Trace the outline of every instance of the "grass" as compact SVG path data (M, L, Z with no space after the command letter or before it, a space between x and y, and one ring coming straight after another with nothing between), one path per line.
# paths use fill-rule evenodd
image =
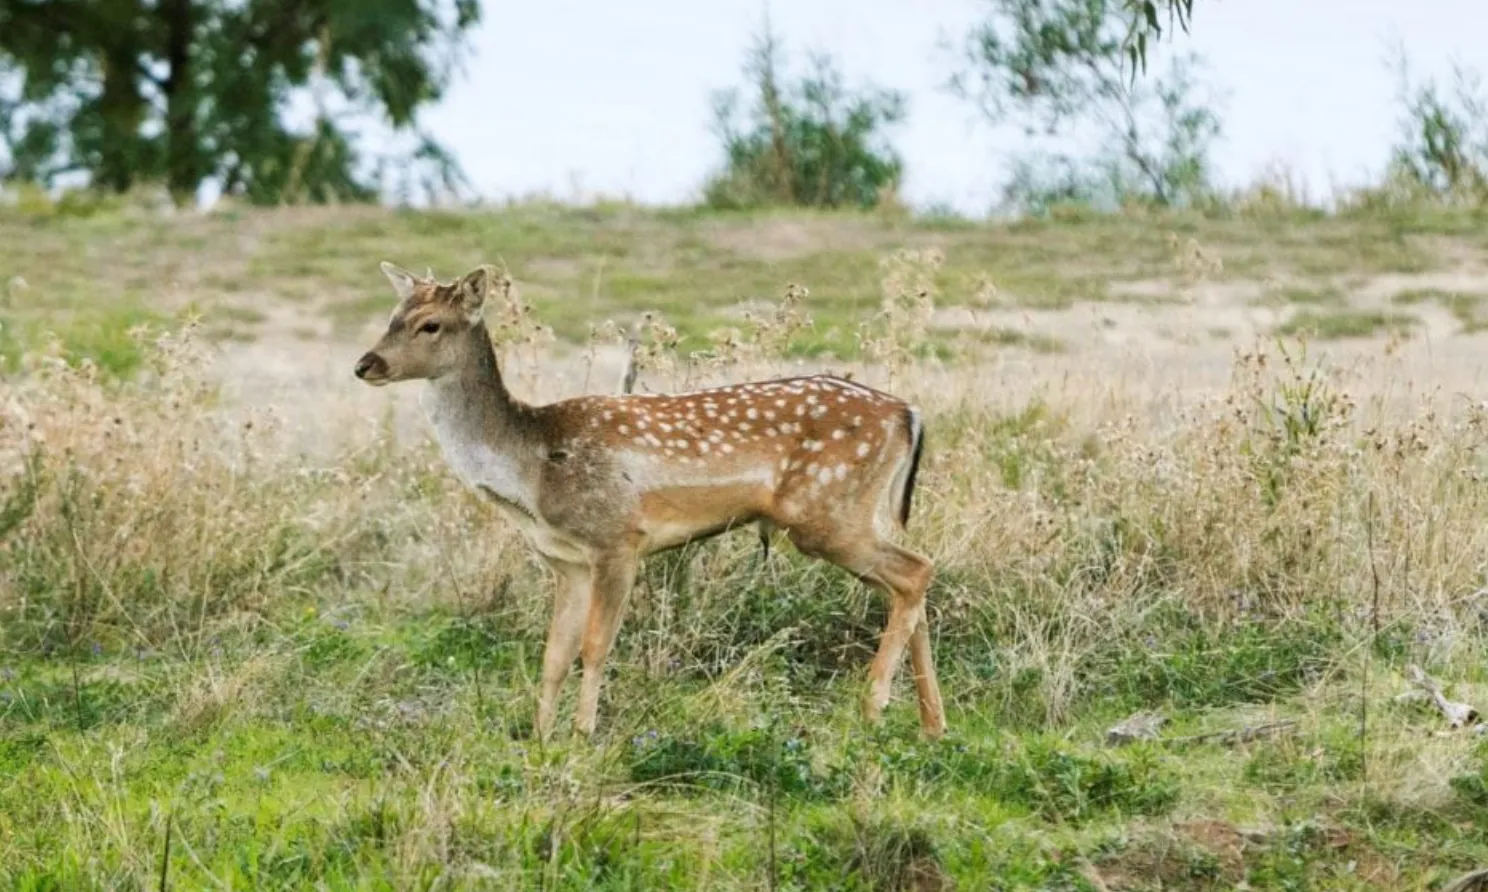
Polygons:
M551 583L514 532L452 478L432 444L376 414L413 394L356 389L303 372L271 408L232 402L196 333L177 331L174 297L144 303L157 329L126 337L131 363L41 362L30 334L12 342L17 359L0 387L0 639L0 881L5 888L171 888L972 889L1431 889L1488 860L1488 750L1471 731L1446 732L1430 707L1400 698L1410 663L1443 680L1452 699L1488 703L1480 609L1485 543L1481 408L1466 400L1439 411L1429 387L1368 389L1356 373L1273 343L1237 354L1223 389L1200 397L1180 369L1149 390L1109 374L1096 347L1004 329L943 333L928 323L983 271L1018 313L1017 276L1161 276L1163 239L1097 219L1003 227L816 215L729 216L529 207L488 215L297 211L190 222L218 263L176 272L196 283L203 329L262 330L300 302L331 321L379 292L365 259L395 246L409 265L471 263L470 235L510 261L539 321L586 336L594 318L559 295L627 312L664 304L712 354L705 371L735 380L823 343L823 319L872 360L854 373L915 398L931 434L907 540L937 563L928 606L952 733L937 743L919 737L908 677L900 678L883 727L864 728L855 704L886 613L882 600L845 574L737 533L647 561L612 658L594 741L529 738ZM1298 226L1184 220L1202 244L1312 244L1309 266L1360 262L1376 220L1321 220ZM172 263L173 242L146 234L189 224L118 220L103 212L77 219L6 220L94 257L114 238L135 245L108 258L116 275ZM43 328L99 317L65 272L27 269L26 321ZM1105 730L1139 709L1163 714L1162 739L1111 747ZM1193 737L1282 720L1290 731L1242 743ZM1419 370L1381 348L1366 358L1392 384ZM737 289L718 301L683 302L687 277ZM546 375L519 349L506 370L540 391ZM250 372L265 340L218 343ZM987 385L979 349L1012 370L1005 390ZM727 351L705 337L713 315L741 331ZM1310 311L1330 320L1346 309L1318 300ZM797 278L811 293L775 300ZM676 385L659 361L649 380ZM556 363L579 362L560 340Z
M1488 329L1488 319L1483 318L1484 295L1471 293L1449 292L1436 289L1410 289L1392 296L1392 303L1403 306L1413 306L1429 302L1436 302L1449 311L1461 325L1463 334L1474 334Z
M1346 296L1343 290L1337 286L1309 287L1292 285L1276 289L1268 293L1259 303L1278 306L1297 305L1308 307L1335 308L1346 304Z
M856 326L882 303L880 257L900 249L937 249L945 258L934 280L943 306L971 303L984 282L992 281L1010 306L1042 311L1111 300L1110 282L1172 278L1184 259L1174 255L1178 235L1225 261L1221 278L1414 272L1433 267L1439 232L1470 232L1470 218L1439 214L1404 220L1367 218L1210 218L1183 214L992 224L836 213L770 212L712 215L689 210L653 212L618 204L581 208L532 203L477 211L409 212L368 208L302 209L274 213L229 207L200 217L166 217L132 209L91 211L85 215L0 210L0 281L20 276L27 282L26 315L71 311L88 314L122 302L143 303L168 315L189 303L203 311L245 314L269 298L333 322L343 334L384 317L390 302L375 261L387 258L450 277L481 262L504 261L558 336L581 343L596 318L634 319L641 310L661 311L682 335L683 352L704 347L710 332L731 322L734 308L752 301L777 299L787 281L810 285L817 326L796 350L801 355L857 356ZM221 320L220 337L250 338L264 325L240 318Z
M1317 340L1330 340L1374 337L1381 334L1406 334L1420 322L1412 315L1395 312L1355 309L1321 310L1304 309L1294 314L1277 328L1277 333L1286 336L1306 335Z

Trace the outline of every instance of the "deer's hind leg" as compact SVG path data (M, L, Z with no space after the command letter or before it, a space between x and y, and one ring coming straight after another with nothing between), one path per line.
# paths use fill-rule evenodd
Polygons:
M890 697L893 679L899 667L906 647L910 647L922 730L932 739L944 733L945 719L931 652L925 612L925 595L934 569L927 558L882 539L871 528L856 536L839 533L826 538L815 537L803 526L791 529L791 540L805 553L834 563L886 592L890 599L890 614L876 654L869 668L869 689L862 706L866 721L877 724Z

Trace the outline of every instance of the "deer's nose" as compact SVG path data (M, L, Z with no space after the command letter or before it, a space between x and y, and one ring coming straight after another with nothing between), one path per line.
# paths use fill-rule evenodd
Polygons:
M387 373L387 364L381 357L374 353L368 352L357 361L353 373L360 379L366 379L370 373L375 377L381 377Z

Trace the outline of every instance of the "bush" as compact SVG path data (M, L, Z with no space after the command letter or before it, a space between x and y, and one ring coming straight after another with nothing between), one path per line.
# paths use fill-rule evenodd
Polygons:
M823 55L813 56L810 72L789 86L781 83L783 65L778 41L768 27L758 40L744 69L754 95L748 110L741 112L737 90L715 94L715 128L725 154L724 167L704 186L707 206L723 209L787 206L871 208L892 199L902 174L902 159L883 139L883 131L905 118L905 99L899 92L868 87L850 93L832 59Z

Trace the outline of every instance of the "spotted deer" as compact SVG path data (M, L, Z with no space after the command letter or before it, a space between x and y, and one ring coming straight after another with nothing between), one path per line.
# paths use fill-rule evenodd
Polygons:
M678 394L589 395L533 406L514 398L504 384L481 311L498 275L485 265L449 284L382 263L398 299L385 334L354 366L355 377L375 387L415 378L428 380L425 407L443 454L456 475L505 511L552 569L559 585L545 646L535 732L545 738L551 730L561 689L576 655L583 661L575 728L585 736L594 732L603 673L641 557L754 523L782 530L801 552L836 564L888 593L891 613L869 672L863 711L869 723L878 723L906 646L910 654L923 733L936 738L945 731L945 718L932 658L924 596L933 571L930 560L889 541L907 522L924 438L918 409L888 394L828 374L762 381Z

